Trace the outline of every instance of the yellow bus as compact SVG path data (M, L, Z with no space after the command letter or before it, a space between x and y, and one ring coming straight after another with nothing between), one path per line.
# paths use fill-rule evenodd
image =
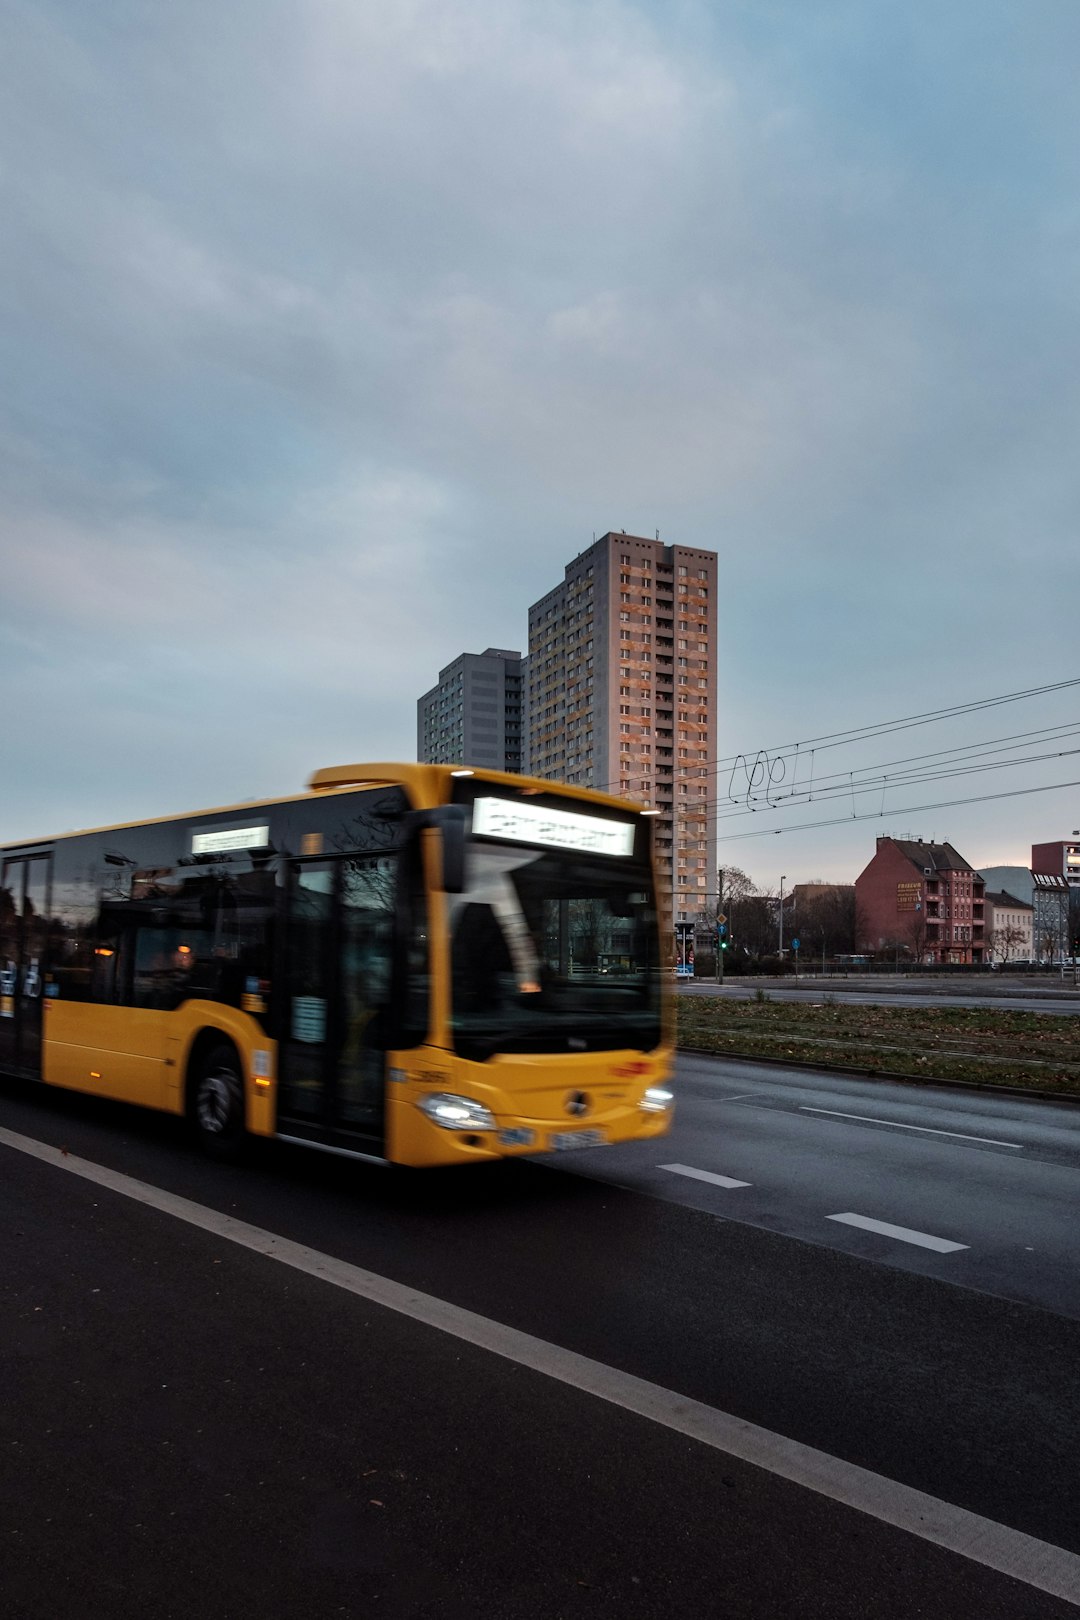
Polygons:
M472 1162L649 1138L667 1132L672 1114L670 1000L664 982L650 815L615 798L514 775L439 766L374 764L319 769L303 794L27 842L0 849L0 1069L58 1086L187 1115L206 1150L225 1158L252 1136L272 1136L342 1154L415 1166Z

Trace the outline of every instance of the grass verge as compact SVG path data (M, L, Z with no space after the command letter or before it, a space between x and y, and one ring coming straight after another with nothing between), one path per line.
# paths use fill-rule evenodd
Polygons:
M772 1001L739 1001L696 995L678 999L678 1046L730 1056L778 1058L793 1064L802 1062L979 1084L1018 1087L1054 1094L1080 1096L1080 1020L1072 1016L973 1008L901 1008Z

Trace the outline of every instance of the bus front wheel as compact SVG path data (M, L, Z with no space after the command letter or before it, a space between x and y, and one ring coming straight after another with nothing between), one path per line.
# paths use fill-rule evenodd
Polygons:
M210 1049L201 1061L195 1080L192 1096L192 1117L199 1143L203 1150L214 1158L227 1159L238 1157L245 1140L244 1104L240 1067L236 1052L232 1046L224 1043Z

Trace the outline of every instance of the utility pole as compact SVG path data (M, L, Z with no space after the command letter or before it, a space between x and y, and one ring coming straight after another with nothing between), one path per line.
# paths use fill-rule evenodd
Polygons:
M780 882L779 917L778 946L778 953L781 959L783 955L783 915L784 893L784 884L786 879L786 875L781 875Z
M718 889L715 944L716 954L717 982L722 985L724 981L724 960L723 937L720 930L725 927L726 921L723 911L723 891L724 869L718 869Z

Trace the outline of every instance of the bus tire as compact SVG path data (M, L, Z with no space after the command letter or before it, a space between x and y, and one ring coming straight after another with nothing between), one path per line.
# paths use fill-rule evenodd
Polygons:
M200 1146L211 1157L224 1160L237 1158L245 1145L246 1135L241 1067L235 1048L229 1043L223 1042L209 1049L201 1059L194 1077L191 1095L191 1117Z

